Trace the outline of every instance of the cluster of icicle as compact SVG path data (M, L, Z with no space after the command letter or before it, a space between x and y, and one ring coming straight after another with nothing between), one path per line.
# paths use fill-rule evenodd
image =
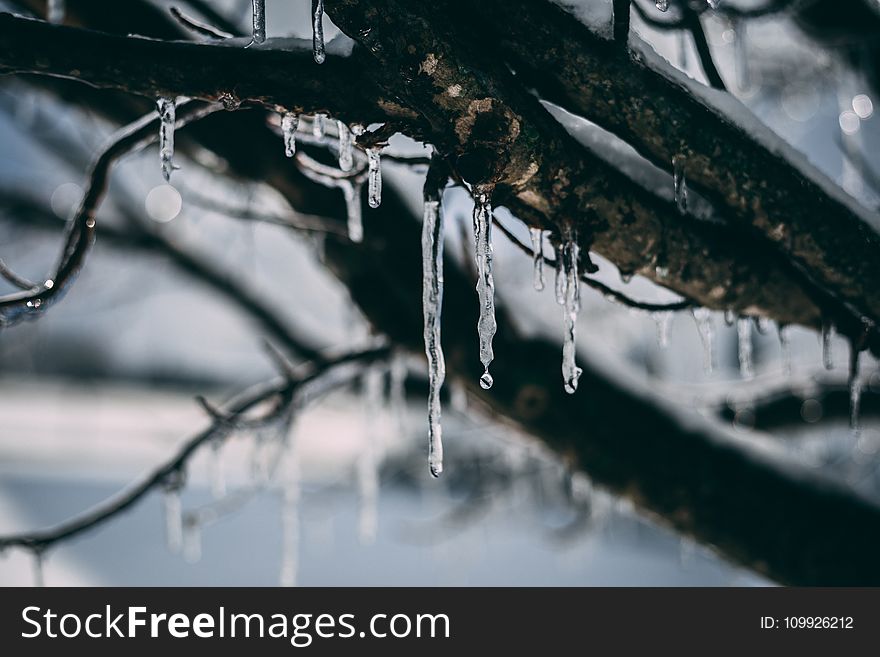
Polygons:
M325 61L326 57L323 28L324 0L312 0L313 53L314 61L320 65ZM265 0L252 0L253 33L252 38L254 43L260 44L265 42L267 34L266 27L266 21Z

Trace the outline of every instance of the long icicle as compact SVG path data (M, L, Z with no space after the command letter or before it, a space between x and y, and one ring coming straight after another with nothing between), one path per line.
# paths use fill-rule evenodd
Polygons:
M565 305L565 295L566 285L565 272L563 264L564 256L564 245L561 243L555 246L555 261L556 265L554 286L555 298L558 305Z
M573 394L577 390L578 381L582 371L576 364L576 328L577 318L580 308L579 246L573 229L563 248L563 265L565 273L565 295L564 314L565 332L564 337L562 371L565 391L569 394Z
M361 194L362 184L344 180L342 187L347 209L347 229L349 239L353 242L358 243L363 240L363 225L361 199Z
M266 36L265 0L253 0L252 4L253 8L252 12L253 16L253 41L259 44L265 42Z
M381 168L380 149L375 147L365 149L368 157L368 203L371 208L377 208L381 205L382 183Z
M860 425L860 407L862 386L859 374L860 366L860 358L861 352L858 346L854 342L850 342L850 353L848 382L850 406L850 427L854 437L858 438L861 430Z
M823 365L826 370L831 370L834 366L833 362L832 337L834 328L832 323L829 321L824 321L822 327L821 333L822 353L822 357Z
M493 261L493 251L491 235L492 213L488 189L477 187L473 215L473 223L475 238L475 257L478 275L476 287L479 301L479 314L478 327L480 354L480 360L484 367L484 372L480 379L480 386L485 389L491 388L494 381L488 369L494 357L492 342L497 328L495 313Z
M542 229L538 228L530 228L530 232L533 254L533 285L535 290L541 291L545 288L543 269L543 247L544 233Z
M325 50L323 26L324 0L312 0L313 36L313 55L316 63L321 64L325 61L326 57Z
M157 109L160 119L160 160L162 173L165 180L169 182L174 168L173 160L174 154L174 145L176 114L175 99L167 97L160 97L157 102Z
M443 217L440 192L432 186L431 175L426 182L422 232L423 294L424 337L425 351L428 362L429 385L428 402L428 457L430 473L436 478L443 471L443 454L440 395L446 372L444 356L441 343L441 319L443 295Z
M738 341L738 356L740 373L743 378L748 379L753 377L753 366L751 332L751 320L746 317L742 317L737 320L736 324Z

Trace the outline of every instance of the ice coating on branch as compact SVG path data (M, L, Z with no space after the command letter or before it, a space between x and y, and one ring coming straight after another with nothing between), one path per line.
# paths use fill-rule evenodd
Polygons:
M259 44L265 42L266 38L265 0L253 0L252 4L253 24L253 41Z
M673 157L673 176L674 198L677 208L681 214L685 214L687 210L688 195L686 183L686 178L684 169L685 161L685 156L677 155Z
M708 308L697 308L692 311L704 349L704 369L707 374L711 374L714 369L714 324L711 312Z
M174 154L174 144L176 113L175 100L172 98L162 97L157 100L157 109L160 119L159 145L160 151L160 160L162 173L165 180L169 181L174 168L173 160Z
M829 322L824 322L822 326L821 337L823 366L827 370L833 369L833 358L832 345L833 325Z
M753 363L752 352L751 329L751 319L744 317L738 319L736 323L738 343L738 356L740 373L742 377L747 379L753 377Z
M441 344L441 318L443 294L443 218L439 200L426 200L424 206L422 234L423 290L424 342L428 365L429 384L428 403L428 452L429 470L434 477L440 476L443 469L443 457L440 392L445 378L445 362Z
M668 11L669 5L669 0L655 0L655 5L658 10L662 12Z
M338 138L338 146L339 150L338 159L339 168L344 171L350 171L353 165L353 134L344 121L337 120Z
M342 184L342 188L346 204L347 212L347 227L349 239L353 242L360 243L363 239L363 227L361 197L361 184L345 180Z
M298 128L299 120L299 116L295 113L287 112L282 115L281 126L285 149L285 153L288 158L294 157L296 152L296 132Z
M66 10L66 4L65 0L48 0L47 5L47 21L54 24L59 24L64 22Z
M576 328L577 318L580 308L579 246L574 236L570 236L563 248L563 268L565 272L564 317L565 334L564 332L562 371L565 391L569 394L573 394L577 388L579 378L583 370L576 365Z
M861 380L859 375L861 350L851 341L850 348L848 383L850 407L850 425L853 436L858 437L860 433L860 406L862 386Z
M792 358L790 340L790 327L786 325L778 325L778 336L780 344L784 372L789 376L792 372Z
M651 314L656 323L657 331L657 337L658 345L662 348L668 347L670 329L674 314L672 311L659 311Z
M325 61L326 57L324 39L323 24L324 0L312 0L313 36L313 55L316 63L321 64Z
M529 228L533 254L533 283L535 290L542 291L545 287L543 271L543 240L544 231L537 228Z
M489 367L494 357L492 342L497 328L495 312L493 263L493 251L491 235L492 211L488 191L479 189L475 195L475 201L473 213L473 224L475 239L475 257L477 268L477 289L479 304L478 334L479 338L480 360L484 367L484 372L480 379L480 384L483 389L491 388L494 381L489 372Z
M555 296L556 302L560 305L565 305L565 296L566 284L565 273L563 265L563 246L561 243L555 247L555 261L556 265L555 276Z
M325 135L325 127L326 115L321 113L313 114L312 129L313 136L317 139L323 139Z
M371 208L378 208L381 203L382 183L381 169L380 150L377 148L367 148L366 153L368 157L368 202Z

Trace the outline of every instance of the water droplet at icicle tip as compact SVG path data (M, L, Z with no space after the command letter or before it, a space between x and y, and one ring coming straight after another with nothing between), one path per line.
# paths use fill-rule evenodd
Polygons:
M265 0L252 0L252 7L253 29L253 42L260 44L266 41L266 36Z
M159 139L160 157L160 162L162 174L165 180L170 181L171 176L175 167L173 162L174 154L174 144L176 115L175 98L161 97L157 101L157 109L160 119Z
M493 379L489 372L489 368L494 358L492 342L497 329L495 314L492 232L492 210L488 191L478 188L476 192L473 213L473 224L475 240L475 259L477 267L477 289L479 308L478 331L480 360L484 368L484 373L480 379L480 384L485 390L493 386Z
M295 156L296 150L296 133L298 128L299 120L298 113L287 112L282 115L281 125L285 149L285 153L286 157L291 158Z
M316 63L323 64L326 58L323 26L324 0L312 0L313 46L313 56Z
M428 364L429 389L428 394L428 461L430 474L437 478L443 471L443 455L440 394L445 377L445 362L441 344L441 321L443 290L443 218L439 200L426 199L423 211L423 223L421 240L423 272L423 293L422 297L424 324L423 329L424 346Z

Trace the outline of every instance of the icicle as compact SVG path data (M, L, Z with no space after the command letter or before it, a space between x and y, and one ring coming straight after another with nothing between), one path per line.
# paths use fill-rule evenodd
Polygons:
M312 0L313 24L313 55L316 63L321 64L325 61L326 56L325 51L323 27L324 0Z
M366 151L368 158L369 175L368 184L368 202L371 208L378 208L381 203L382 183L380 153L380 149L376 148L367 148Z
M565 305L565 296L566 284L565 273L563 265L563 246L561 243L555 247L555 261L556 265L555 276L555 296L557 304L561 305Z
M282 587L296 587L298 571L300 533L299 520L300 484L297 470L284 485L281 507L282 555L279 582Z
M542 291L545 287L543 271L543 235L544 231L538 228L529 228L533 253L533 283L535 290Z
M378 450L382 435L377 421L383 410L382 405L383 369L374 364L365 371L362 381L367 430L366 441L357 462L357 479L359 499L359 538L362 544L370 544L374 542L377 534L378 524L377 508L379 484L379 473Z
M219 440L214 440L211 445L210 466L210 479L212 495L216 499L220 499L226 495L226 484L224 467L222 455L222 442Z
M43 547L36 547L32 549L33 563L34 585L35 588L43 588L45 585L45 552Z
M860 406L862 386L859 374L861 350L851 341L850 346L849 373L848 382L850 405L850 426L854 437L858 437L860 433Z
M345 121L337 120L338 138L338 146L339 150L338 159L339 168L344 171L349 171L353 165L353 136Z
M751 319L744 317L737 320L738 356L740 373L743 378L748 379L753 376L752 341L751 340Z
M570 236L564 248L563 266L565 271L565 296L564 313L565 327L562 370L565 391L569 394L573 394L577 388L579 378L583 370L576 365L576 324L580 305L579 290L580 286L579 269L579 247L575 236Z
M285 153L288 158L294 157L296 150L296 134L299 122L299 116L295 113L287 112L282 115L281 125L285 149Z
M344 196L347 210L347 227L349 239L353 242L360 243L363 239L363 228L361 198L361 184L354 183L350 181L346 180L342 186Z
M157 110L160 117L160 134L159 138L160 146L160 158L162 174L165 180L169 181L174 168L173 160L174 154L174 139L176 116L175 100L172 98L162 97L157 100Z
M658 345L662 348L668 347L669 341L669 336L671 323L674 317L674 313L670 311L663 311L661 312L655 312L651 314L656 323L657 331L657 337Z
M822 354L823 365L826 370L830 370L833 369L833 360L832 341L833 325L829 322L823 322L821 334Z
M176 553L180 551L182 546L183 530L182 504L180 495L181 487L180 475L175 475L164 485L163 496L163 503L165 518L166 541L169 551Z
M317 113L313 115L312 126L312 131L313 135L316 139L321 140L325 137L325 127L326 115L321 113Z
M712 374L714 367L714 325L711 312L705 308L695 308L692 313L696 323L704 349L704 369L707 374Z
M265 0L253 0L252 7L253 5L253 41L258 44L265 42L266 38L265 2Z
M406 433L406 393L405 386L407 375L407 363L406 354L401 350L394 352L390 364L389 387L389 406L396 430L397 435L401 436Z
M685 161L685 156L677 155L673 157L673 168L674 198L678 209L681 214L685 214L687 210L688 193L686 183L686 178L684 169Z
M492 213L489 196L485 190L479 190L476 194L473 215L473 223L475 238L475 256L478 274L477 289L479 301L479 313L478 328L480 351L480 360L484 367L484 372L480 379L480 384L483 389L491 388L494 381L489 371L489 367L494 357L492 343L497 327L495 316L493 260L493 251L491 235Z
M47 21L54 24L59 24L64 22L66 10L65 4L65 0L48 0L47 5Z
M778 325L778 337L779 339L783 364L783 369L786 375L791 375L792 371L792 359L790 339L790 328L786 325Z
M668 11L669 5L669 0L655 0L655 5L658 10L662 12Z
M443 217L439 200L425 200L422 233L423 290L424 342L428 362L429 382L428 410L429 430L428 438L429 468L432 475L436 477L442 473L443 463L442 429L440 424L441 410L440 393L445 377L445 362L441 344L441 317L443 293Z
M766 335L770 328L770 321L765 317L761 316L756 319L756 327L759 333L763 335Z
M731 309L726 309L724 312L724 321L727 326L733 326L737 319L737 315L735 311Z
M200 561L202 556L202 531L197 517L187 517L183 525L182 540L182 548L184 559L189 563L196 563Z

